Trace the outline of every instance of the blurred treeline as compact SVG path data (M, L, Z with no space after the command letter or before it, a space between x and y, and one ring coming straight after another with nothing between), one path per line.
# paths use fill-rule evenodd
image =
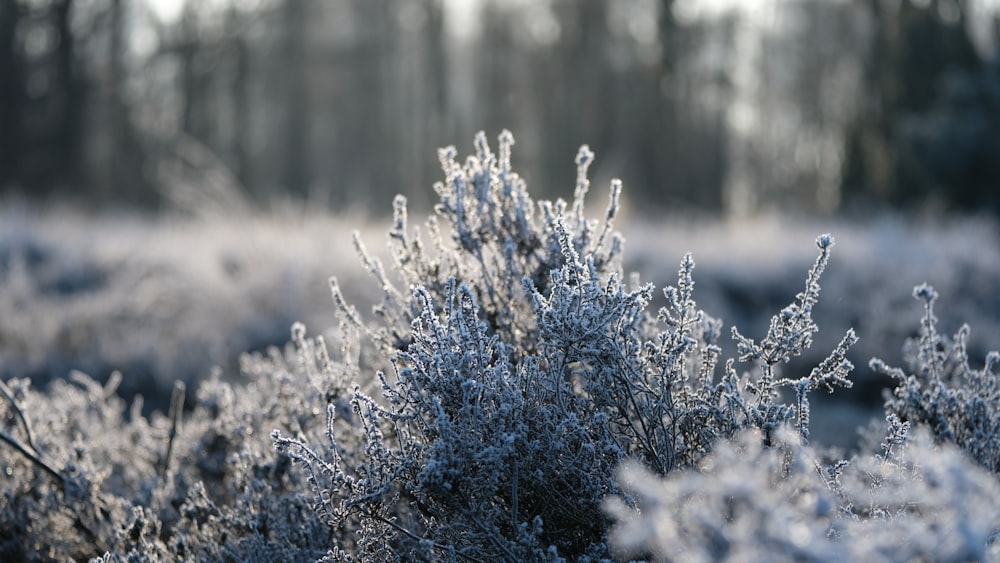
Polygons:
M740 2L697 0L149 0L0 0L0 185L7 194L93 205L162 206L165 200L207 191L224 195L238 189L255 201L294 196L340 209L353 205L382 212L397 192L407 194L416 205L427 205L439 176L434 149L451 143L467 146L476 130L512 129L516 137L515 162L536 196L571 195L577 146L586 142L599 154L594 176L600 190L611 176L623 177L632 209L659 210L687 205L707 212L746 213L775 209L820 213L899 206L935 210L1000 210L1000 64L997 20L987 0L760 0Z

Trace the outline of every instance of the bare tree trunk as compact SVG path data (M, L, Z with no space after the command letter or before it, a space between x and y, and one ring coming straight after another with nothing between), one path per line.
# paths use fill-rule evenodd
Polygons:
M109 80L108 89L110 152L108 156L108 184L97 189L107 199L132 203L149 204L153 197L142 180L142 152L138 144L138 140L132 127L129 105L125 97L127 77L127 71L125 63L127 30L126 23L126 3L121 0L112 0L110 8L109 51Z
M56 64L58 77L62 87L56 101L59 112L59 122L56 129L58 132L54 141L56 148L55 152L58 165L55 180L68 184L79 182L79 160L82 135L82 106L84 102L84 88L78 75L75 57L75 40L70 23L74 0L59 0L54 7L54 27L59 38Z
M308 101L306 80L305 55L306 43L307 3L302 0L286 0L283 6L285 41L284 47L286 55L287 73L284 134L285 139L284 180L285 188L293 193L301 195L308 193L311 176L309 169L309 150L307 122Z
M24 82L23 71L23 62L16 51L15 34L21 14L21 6L18 0L0 0L0 132L0 179L0 189L19 180L20 152L22 148L21 125L19 117L22 113L24 98L23 86Z
M234 127L232 141L233 168L236 176L242 186L249 191L252 183L248 147L250 128L249 123L252 118L250 110L249 55L245 38L234 9L231 13L231 26L233 57L235 67L231 85L231 92L234 117Z

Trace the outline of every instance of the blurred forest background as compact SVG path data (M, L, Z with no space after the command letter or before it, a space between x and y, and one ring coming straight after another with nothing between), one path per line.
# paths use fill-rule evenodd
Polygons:
M1000 210L1000 34L995 1L985 0L341 0L0 0L0 188L6 196L46 202L67 201L90 207L158 208L193 191L243 192L252 202L301 197L337 210L362 208L382 214L396 193L406 193L415 207L427 207L438 172L435 148L468 142L476 130L512 129L517 140L516 164L535 196L549 198L571 194L575 171L571 161L579 145L587 142L598 154L595 183L602 187L612 175L623 178L630 207L652 211L689 208L730 216L778 210L825 214L843 211L900 208L927 211Z

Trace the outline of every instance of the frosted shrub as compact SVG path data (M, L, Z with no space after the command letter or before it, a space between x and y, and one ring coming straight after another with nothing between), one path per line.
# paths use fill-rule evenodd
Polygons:
M345 318L367 332L392 363L391 373L378 373L379 391L376 397L355 388L352 404L365 438L361 449L344 447L334 427L337 409L328 408L330 431L325 446L314 445L274 432L276 447L307 466L320 514L346 538L334 553L345 558L353 550L360 559L410 557L481 560L599 559L607 557L605 498L619 492L614 469L627 458L659 474L698 464L716 442L756 428L765 442L785 423L793 424L801 441L808 437L808 392L844 385L851 366L844 356L856 339L851 331L828 359L804 378L781 377L779 366L808 347L816 327L810 316L819 294L819 278L828 261L834 240L826 234L817 240L820 251L803 292L773 320L768 336L759 343L734 331L742 361L750 363L742 375L731 359L717 377L721 323L698 309L693 297L695 263L690 255L683 257L676 286L664 289L668 304L655 315L647 312L653 285L623 284L620 268L621 237L612 230L621 184L612 182L611 202L602 222L587 219L583 213L592 153L585 146L577 156L578 178L573 204L532 201L509 163L513 136L504 131L496 157L481 133L476 139L476 154L459 166L452 147L440 152L445 181L435 186L441 200L428 224L429 244L408 227L405 200L397 197L390 239L396 275L408 291L400 291L382 265L355 240L365 264L384 289L384 302L374 310L380 323L369 329L332 286ZM793 388L795 405L781 403L778 389Z
M684 469L661 479L634 462L624 465L618 477L628 496L609 499L607 509L617 520L610 537L615 556L660 561L996 561L999 555L991 540L1000 525L1000 507L996 503L1000 490L995 477L972 463L955 447L938 447L923 429L910 438L907 425L889 415L890 430L881 452L823 467L817 452L786 432L778 432L771 447L764 447L758 431L745 431L732 440L723 442L695 468Z
M924 284L914 288L913 296L924 304L924 314L921 320L919 338L909 341L904 351L912 374L888 366L880 360L874 358L871 363L872 369L890 375L896 382L896 386L886 398L886 410L904 420L927 425L938 440L950 442L965 450L974 459L990 471L1000 474L1000 387L997 370L1000 365L1000 352L988 353L984 367L978 370L970 366L966 345L970 330L969 325L963 325L951 340L938 334L934 305L939 295L931 286Z
M128 407L115 393L119 376L102 386L83 374L74 374L71 381L56 380L45 394L35 391L20 379L0 385L0 471L0 561L88 560L121 561L225 560L238 561L315 561L329 549L332 531L316 518L303 491L308 486L304 478L291 470L290 458L274 454L266 428L277 426L297 429L305 438L323 435L310 425L325 404L314 388L300 386L297 374L307 372L294 350L288 359L276 350L270 355L245 358L248 384L236 388L216 378L203 382L187 401L193 408L182 410L185 389L177 386L170 415L143 416L141 397Z
M988 561L1000 560L997 535L1000 530L997 433L1000 417L995 370L1000 354L990 353L982 370L970 368L965 345L970 329L964 325L951 342L939 336L933 309L938 294L926 284L914 288L914 296L925 305L919 336L905 347L914 376L873 359L871 368L894 377L897 385L886 398L886 434L877 454L865 453L824 467L820 455L802 442L802 414L794 421L800 436L789 436L786 429L778 429L777 439L767 448L752 431L720 444L693 469L686 469L661 479L639 464L626 463L618 476L625 494L610 499L605 506L617 521L611 539L615 555L665 561L767 560L772 561ZM783 355L780 348L755 347L733 332L743 355L759 359ZM823 370L839 381L845 361L839 350L854 337L850 332ZM795 331L783 330L776 317L768 334L786 334L781 340L793 342L801 338ZM813 377L795 384L797 398L802 387L826 385L827 378ZM796 310L782 313L782 320L796 316Z

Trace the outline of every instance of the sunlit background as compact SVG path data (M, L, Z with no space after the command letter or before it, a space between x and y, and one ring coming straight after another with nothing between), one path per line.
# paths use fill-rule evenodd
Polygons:
M591 204L603 207L611 178L623 179L625 212L618 224L628 238L626 265L660 287L672 282L682 253L694 251L700 305L753 337L766 332L767 318L793 299L814 256L814 236L832 230L839 242L816 313L821 330L811 362L824 357L850 325L858 329L856 405L877 405L881 384L865 366L873 354L899 363L903 341L917 330L920 311L909 290L925 280L939 288L944 332L971 323L973 355L995 348L1000 330L1000 253L995 219L1000 198L1000 0L185 0L0 0L0 377L32 377L38 384L80 368L103 380L113 368L125 371L124 391L157 395L176 379L199 380L217 367L236 378L238 354L285 343L291 322L303 319L315 334L336 325L325 279L335 274L360 303L373 294L349 244L351 229L359 229L377 254L393 195L405 194L418 218L434 204L438 147L453 145L468 155L475 132L515 134L514 163L535 198L572 197L577 147L587 143L596 153Z

